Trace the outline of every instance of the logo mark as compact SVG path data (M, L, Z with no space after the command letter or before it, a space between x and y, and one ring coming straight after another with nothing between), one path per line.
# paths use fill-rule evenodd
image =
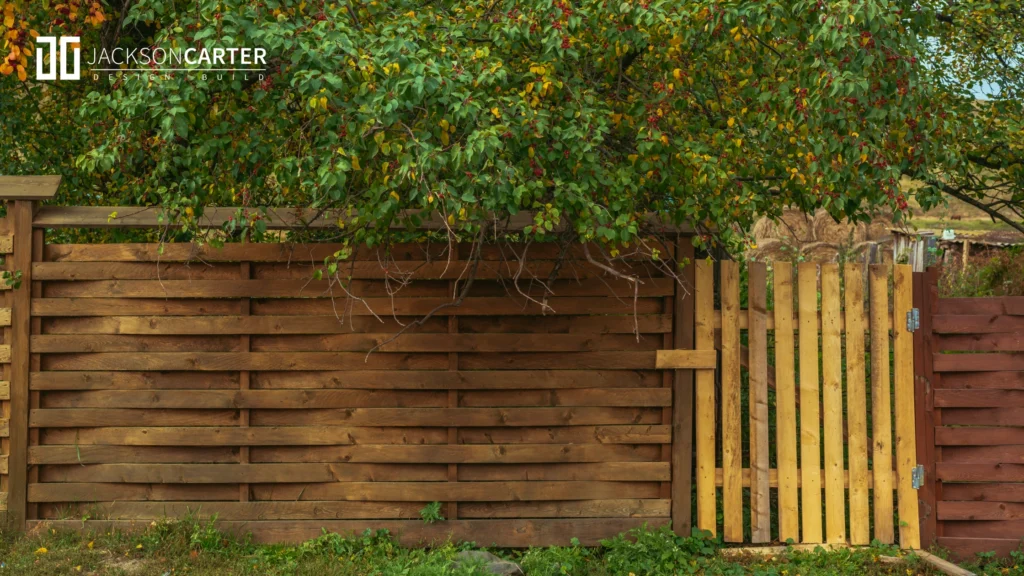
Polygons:
M36 79L41 80L57 80L59 75L60 80L80 80L81 49L77 46L73 48L71 58L68 54L70 45L80 43L80 38L76 36L59 36L59 58L57 53L58 37L46 36L39 36L36 40ZM44 60L42 44L49 45L50 64L48 71L44 71ZM73 71L68 70L70 62L73 62Z

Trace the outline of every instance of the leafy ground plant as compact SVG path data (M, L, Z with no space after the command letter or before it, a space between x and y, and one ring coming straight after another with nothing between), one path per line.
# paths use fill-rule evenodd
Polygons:
M486 576L482 566L457 566L452 562L460 551L470 549L473 545L444 542L429 548L408 548L398 545L389 532L383 530L347 535L325 532L318 537L297 545L259 545L246 538L220 532L212 519L204 521L192 516L176 521L156 521L139 531L86 533L43 528L26 535L0 530L0 576L65 574L108 575L227 575L464 576ZM598 547L585 547L575 540L567 547L532 548L527 550L490 550L499 556L519 563L528 576L657 576L682 574L780 576L930 576L940 574L911 555L889 563L881 558L901 555L897 548L879 546L854 550L800 552L791 551L776 555L722 556L719 544L706 533L696 532L686 539L664 528L650 530L644 527L608 540ZM980 558L970 566L980 574L1024 576L1024 557L1017 553L1008 559Z

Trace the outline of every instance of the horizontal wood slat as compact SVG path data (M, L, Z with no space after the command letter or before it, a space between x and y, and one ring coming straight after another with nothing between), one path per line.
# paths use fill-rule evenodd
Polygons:
M745 330L749 329L749 309L739 309L739 328ZM837 317L837 325L840 330L845 330L846 324L846 310L841 310ZM714 327L716 331L720 331L722 327L721 310L714 310ZM775 331L777 322L774 314L766 316L766 329ZM793 332L799 332L799 328L798 315L793 314ZM816 320L818 331L820 332L822 324L822 317L819 311ZM888 317L888 329L892 329L892 319Z
M656 359L655 368L660 369L714 369L717 365L717 352L713 350L658 350L656 353Z
M943 334L981 334L1003 332L1018 332L1024 328L1024 317L1007 315L983 315L979 314L965 315L946 315L940 314L932 318L934 333Z
M614 408L581 407L577 408L370 408L283 410L255 411L252 416L254 426L300 425L392 426L396 427L439 426L450 427L607 425L612 424L660 424L660 409ZM30 411L30 427L165 426L213 426L236 423L237 412L233 410L154 410L132 409L38 409Z
M545 352L646 351L658 346L653 337L639 340L633 335L612 335L608 336L557 334L450 334L406 334L395 340L392 334L339 334L312 336L271 336L253 339L251 347L258 352L356 351L363 352L504 352L508 353L531 352ZM162 336L94 335L88 339L76 334L58 335L33 335L30 344L32 353L125 352L165 352L201 349L208 351L236 351L239 339L211 336L194 337Z
M169 300L157 296L146 298L37 298L32 300L32 315L37 316L106 316L123 314L125 310L132 310L141 315L189 315L216 316L230 314L232 302L222 299ZM356 316L424 316L440 306L453 302L450 298L413 298L393 299L385 297L367 297L358 302L350 302L345 298L340 298L257 303L258 314L279 314L287 308L291 313L340 317L339 309ZM661 311L661 300L653 298L641 298L636 301L611 299L598 297L552 297L546 301L552 313L570 315L657 313ZM544 311L538 304L500 296L494 297L466 298L460 306L439 309L436 313L443 316L541 315Z
M979 372L1002 371L1024 371L1024 353L991 354L986 352L976 354L934 354L933 367L935 372ZM1024 323L1020 329L1024 331Z
M48 394L47 406L51 408L201 408L213 409L234 408L270 409L384 407L447 407L447 394L442 391L332 390L257 390L235 391L222 390L184 391L154 391L143 393L135 391L86 391ZM671 392L665 389L649 388L635 388L619 389L606 388L543 392L540 396L548 400L540 406L620 406L624 407L669 406L671 402ZM475 406L503 405L499 398L490 402L485 399L474 402Z
M0 254L9 254L13 253L13 249L14 243L12 234L0 234Z
M367 370L340 371L327 370L315 372L260 372L254 379L260 387L280 389L369 389L392 390L489 390L610 388L647 387L656 385L655 372L633 371L564 370L472 371L392 371L383 379L379 371ZM64 371L60 372L35 372L31 374L31 390L149 390L238 388L238 382L228 373L204 373L200 380L189 372L115 372Z
M779 488L779 471L775 467L768 470L769 487L774 488ZM751 486L751 468L743 468L741 472L742 487L747 488ZM722 486L724 479L723 470L717 467L715 479L716 486ZM844 486L849 489L850 485L849 471L844 472ZM866 489L871 489L873 486L873 481L871 477L866 478ZM802 482L798 475L796 482L798 487L802 487ZM826 473L822 470L822 479Z
M47 334L191 335L245 335L343 334L348 335L387 332L390 337L403 326L389 318L379 319L366 316L357 317L338 315L312 316L117 316L46 319ZM507 334L554 334L594 336L604 334L632 335L636 329L641 334L661 334L670 330L670 316L655 315L624 316L528 317L521 318L495 317L479 319L481 330L473 331L475 336L499 336ZM405 346L398 341L422 333L446 332L446 328L436 323L429 323L408 332L394 342L398 346ZM473 327L472 319L464 319L468 329ZM512 324L511 320L523 320L522 324Z
M436 501L468 501L483 502L537 500L586 500L620 497L627 493L643 498L657 498L659 484L650 482L561 481L555 482L536 481L522 482L441 482L417 481L411 469L395 470L395 474L401 473L413 481L361 481L357 479L373 473L369 471L338 472L343 475L334 480L332 469L321 466L323 480L298 484L270 485L262 484L252 487L256 500L307 500L431 502ZM223 495L206 484L175 484L95 483L74 482L29 484L28 496L29 502L69 502L118 500L181 500L186 493L198 499L223 500ZM117 496L117 490L123 490L122 496Z

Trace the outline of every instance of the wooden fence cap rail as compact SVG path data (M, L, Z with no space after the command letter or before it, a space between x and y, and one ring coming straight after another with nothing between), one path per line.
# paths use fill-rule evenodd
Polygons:
M0 176L0 200L49 200L55 196L61 180L61 176Z
M43 206L37 212L33 220L33 226L37 228L155 228L169 225L166 216L160 221L160 209L156 207L132 206L85 206L81 207ZM282 230L303 228L322 229L336 228L341 211L318 212L309 208L269 208L265 214L250 208L249 214L260 214L270 230ZM199 219L201 227L219 227L238 215L239 207L206 207ZM650 215L647 222L661 232L693 235L694 231L690 225L677 226L665 223L657 215ZM419 229L440 230L445 228L443 217L437 212L424 213ZM508 227L513 230L520 230L534 223L533 213L521 212L509 218ZM391 224L393 229L406 229L405 219L414 213L406 211Z

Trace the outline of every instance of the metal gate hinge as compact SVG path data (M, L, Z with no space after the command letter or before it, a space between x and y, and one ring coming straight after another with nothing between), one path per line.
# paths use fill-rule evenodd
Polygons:
M920 312L918 308L912 308L907 312L906 317L906 324L908 332L915 332L920 326Z
M912 468L911 474L912 488L916 490L921 488L924 484L925 471L923 465L918 465Z

